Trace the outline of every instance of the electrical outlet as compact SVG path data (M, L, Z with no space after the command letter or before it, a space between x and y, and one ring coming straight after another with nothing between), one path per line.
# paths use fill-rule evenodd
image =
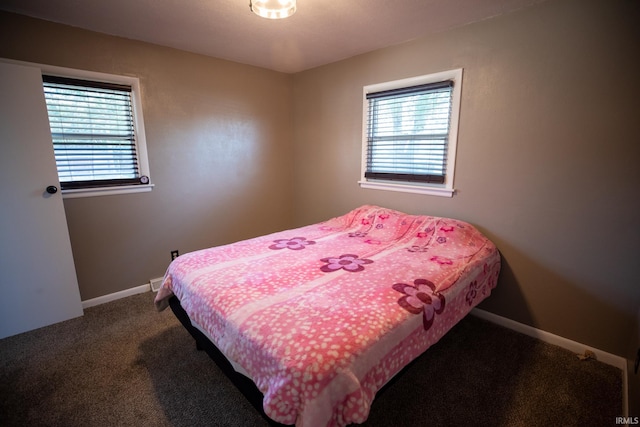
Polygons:
M160 278L151 279L150 282L150 286L152 291L154 292L158 292L163 282L164 277L158 277Z
M176 259L179 255L179 251L177 250L172 250L171 253L171 259L172 261Z

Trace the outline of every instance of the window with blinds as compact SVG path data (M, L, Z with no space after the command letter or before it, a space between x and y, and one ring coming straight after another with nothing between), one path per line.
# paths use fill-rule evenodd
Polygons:
M366 96L368 103L367 136L367 153L366 178L434 183L442 184L445 180L452 99L453 81L447 81L369 93Z
M131 86L47 75L43 75L43 83L58 173L62 189L74 189L143 184L147 181L140 172L136 140L136 132L133 114Z
M381 83L371 84L363 87L363 125L361 175L359 185L364 188L452 197L455 191L453 186L457 145L457 136L463 68Z

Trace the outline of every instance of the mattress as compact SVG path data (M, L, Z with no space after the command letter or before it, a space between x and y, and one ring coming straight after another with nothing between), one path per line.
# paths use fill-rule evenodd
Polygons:
M455 219L408 214L385 208L367 205L324 222L186 254L171 262L156 300L157 309L165 309L174 294L191 320L231 362L234 368L251 379L263 395L263 408L267 416L280 423L301 426L339 426L365 422L376 393L393 376L437 341L475 306L488 296L496 285L500 267L500 255L494 244L469 223Z

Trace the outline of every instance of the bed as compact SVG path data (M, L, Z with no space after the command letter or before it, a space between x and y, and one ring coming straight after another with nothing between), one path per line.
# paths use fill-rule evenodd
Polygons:
M261 393L264 414L278 423L300 426L340 426L365 422L376 393L401 370L436 342L475 306L488 296L496 285L500 267L500 255L494 244L469 223L454 219L408 214L368 204L328 221L182 255L171 263L154 303L160 311L176 300L193 327L209 339L236 371L250 379Z

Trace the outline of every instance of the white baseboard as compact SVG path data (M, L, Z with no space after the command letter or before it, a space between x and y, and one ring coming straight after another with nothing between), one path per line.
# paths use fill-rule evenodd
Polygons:
M571 340L512 320L474 307L471 314L488 321L535 338L547 343L561 347L578 354L584 354L586 349L593 352L597 360L615 367L622 370L623 390L623 416L628 416L628 377L627 360L624 358Z
M113 301L130 296L150 291L150 284L147 284L128 289L110 294L87 300L82 301L82 305L83 309L99 305Z
M622 370L626 369L627 364L627 360L624 358L568 339L512 320L474 307L471 313L476 316L481 318L540 340L566 349L578 354L584 354L585 350L591 351L595 354L598 361L611 365Z

